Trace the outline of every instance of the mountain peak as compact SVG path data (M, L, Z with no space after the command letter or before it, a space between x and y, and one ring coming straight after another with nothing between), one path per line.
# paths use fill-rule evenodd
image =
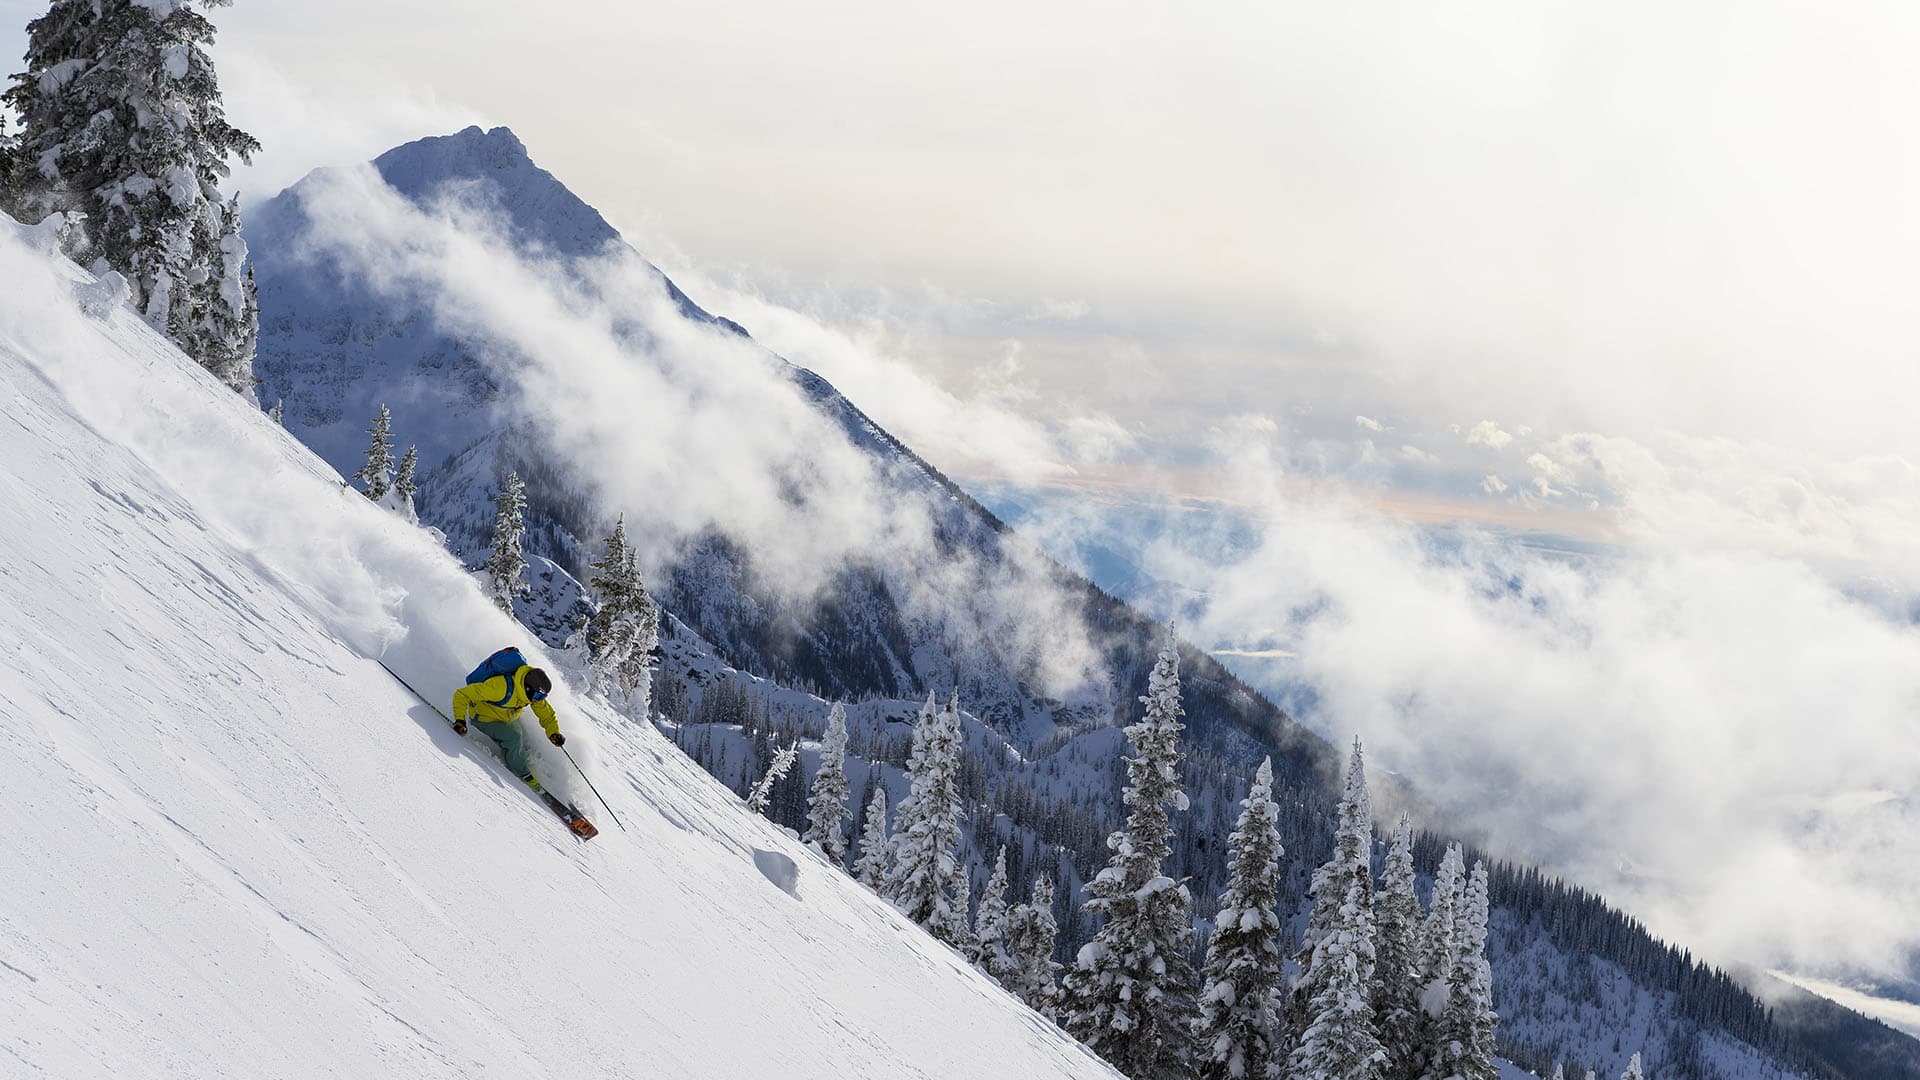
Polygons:
M475 124L451 135L425 137L388 150L372 162L386 182L413 202L425 202L438 197L482 199L501 214L517 240L565 255L589 255L618 239L618 234L593 207L581 200L552 174L534 163L520 139L506 126L483 129Z

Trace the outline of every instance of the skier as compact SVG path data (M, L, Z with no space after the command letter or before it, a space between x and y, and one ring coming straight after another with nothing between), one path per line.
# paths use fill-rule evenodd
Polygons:
M549 740L556 746L565 745L555 713L545 699L552 689L550 677L542 669L523 664L509 674L500 674L462 686L454 695L451 710L456 733L465 735L470 716L481 731L498 746L509 769L538 794L545 790L530 770L521 732L515 721L522 709L531 706Z

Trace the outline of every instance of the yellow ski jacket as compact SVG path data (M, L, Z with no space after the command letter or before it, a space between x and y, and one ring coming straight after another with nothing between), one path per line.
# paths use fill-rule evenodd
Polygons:
M511 676L499 675L477 683L462 686L454 693L451 715L457 720L471 717L488 722L506 722L514 720L523 709L530 705L542 728L550 736L559 731L557 718L550 704L546 700L531 701L523 684L531 666L522 666ZM512 694L508 694L510 678Z

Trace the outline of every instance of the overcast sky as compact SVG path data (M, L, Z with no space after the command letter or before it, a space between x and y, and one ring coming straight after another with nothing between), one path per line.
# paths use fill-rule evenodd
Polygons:
M1246 565L1214 569L1167 550L1158 569L1224 598L1194 625L1224 643L1315 648L1304 675L1343 711L1320 719L1330 731L1369 730L1444 787L1447 747L1423 743L1430 718L1392 715L1391 704L1418 690L1460 726L1501 733L1559 780L1567 755L1603 754L1614 793L1555 825L1589 846L1561 863L1594 880L1609 858L1657 862L1658 889L1614 882L1660 925L1756 963L1920 956L1920 926L1874 901L1920 880L1875 877L1889 859L1911 865L1920 782L1920 697L1908 677L1920 584L1920 126L1920 10L1906 4L1233 3L681 4L245 0L221 12L217 58L233 118L267 145L241 184L259 198L318 165L357 161L420 135L500 123L703 302L840 383L861 406L962 477L1226 498L1274 521L1313 519L1269 534ZM1431 567L1364 515L1381 506L1409 517L1489 521L1606 538L1644 560L1555 587L1551 626L1484 604L1469 570ZM1833 914L1803 941L1769 939L1797 916L1757 904L1736 927L1695 921L1715 889L1761 894L1782 876L1842 878L1843 891L1798 897ZM1734 754L1791 743L1811 712L1866 686L1831 717L1830 761L1759 762L1745 788ZM1793 860L1814 841L1806 807L1841 807L1818 830L1873 839L1838 867ZM1352 609L1341 627L1284 627L1269 616L1329 594ZM0 55L17 55L36 2L0 0ZM1794 635L1817 623L1835 652L1816 672L1793 670ZM1714 788L1664 802L1698 773L1703 744L1719 755ZM1622 710L1638 711L1620 746L1580 741ZM1497 670L1531 655L1526 710ZM1427 633L1395 638L1396 610L1424 610ZM1665 659L1643 663L1633 645L1664 634ZM1769 662L1727 622L1781 647ZM1718 832L1673 830L1708 812ZM1729 597L1786 597L1749 612Z

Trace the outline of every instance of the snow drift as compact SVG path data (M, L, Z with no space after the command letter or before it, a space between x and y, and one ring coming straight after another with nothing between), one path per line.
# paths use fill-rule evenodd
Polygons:
M0 749L10 762L0 808L0 1014L0 1073L61 1076L939 1077L1099 1077L1112 1072L873 897L755 816L658 736L560 691L555 698L570 743L629 830L622 833L589 801L603 836L580 845L475 743L460 739L373 663L380 656L437 700L489 649L532 639L492 609L455 561L420 531L342 487L336 473L178 353L51 248L48 235L0 223L1 494L11 512L0 518ZM565 763L543 755L535 771L560 784Z

